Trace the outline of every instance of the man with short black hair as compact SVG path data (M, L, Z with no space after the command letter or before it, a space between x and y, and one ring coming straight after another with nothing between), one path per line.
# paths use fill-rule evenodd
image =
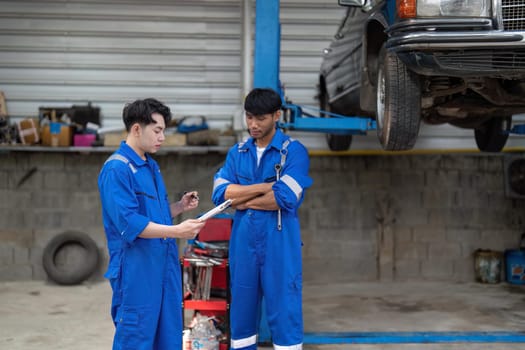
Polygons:
M302 264L300 228L297 211L304 198L305 190L313 184L309 174L309 159L307 150L300 142L292 139L275 127L281 114L282 99L274 90L256 88L249 93L244 102L246 121L250 138L232 147L229 151L224 166L215 174L212 200L217 204L227 199L233 199L232 205L236 210L231 234L229 257L231 281L231 350L243 349L256 350L258 324L261 299L265 298L266 315L275 349L301 350L303 340L302 297Z
M176 238L194 239L205 223L190 218L177 225L173 225L173 217L198 206L198 197L195 191L184 194L180 200L170 204L158 163L149 155L157 152L164 140L164 131L171 118L170 108L158 101L151 98L127 104L123 111L123 119L128 135L117 151L106 160L99 175L98 182L102 207L103 220L110 259L105 277L109 279L113 292L111 313L116 329L113 345L113 350L161 350L182 348L182 283Z

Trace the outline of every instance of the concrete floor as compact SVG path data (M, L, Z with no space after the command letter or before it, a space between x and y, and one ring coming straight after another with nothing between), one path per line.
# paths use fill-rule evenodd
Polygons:
M461 284L438 282L407 282L403 283L356 283L321 285L305 285L304 290L304 307L305 331L309 333L328 332L425 332L480 331L487 332L502 331L517 332L525 330L525 287L501 283L496 285L478 284ZM105 281L85 284L79 286L65 287L37 281L23 282L0 282L0 349L19 350L38 350L58 349L95 350L111 348L113 328L109 315L110 287ZM510 350L525 349L525 343L454 343L450 344L361 344L317 345L305 344L304 350L402 350L440 350L449 349L472 350Z

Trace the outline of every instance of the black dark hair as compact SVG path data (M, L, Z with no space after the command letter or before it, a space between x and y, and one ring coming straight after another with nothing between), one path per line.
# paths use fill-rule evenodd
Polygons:
M146 98L148 99L138 100L128 104L124 107L122 117L127 131L129 132L133 124L138 123L143 126L157 122L152 117L152 113L157 113L163 116L166 126L168 125L172 117L169 107L154 98Z
M247 113L254 115L259 115L270 114L275 112L281 109L282 105L282 101L280 96L277 92L272 89L268 88L255 88L246 96L244 104L244 108Z

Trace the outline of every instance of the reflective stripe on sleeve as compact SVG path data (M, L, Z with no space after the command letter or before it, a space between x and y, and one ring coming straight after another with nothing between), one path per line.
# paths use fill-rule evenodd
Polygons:
M105 163L106 163L113 160L118 160L127 164L129 163L129 160L125 157L119 154L113 154L107 159Z
M237 349L246 347L257 344L256 343L256 335L254 335L249 337L241 339L231 339L231 346L233 349Z
M230 182L223 178L218 178L214 180L213 189L214 190L219 186L223 184L230 183Z
M119 154L113 154L107 159L105 163L106 163L113 160L118 160L128 165L134 175L137 171L136 169L127 158Z
M281 179L295 194L297 198L297 200L299 200L303 190L302 189L302 188L297 182L294 178L288 175L284 175Z
M293 345L287 346L282 346L274 344L274 350L302 350L302 343L300 344Z

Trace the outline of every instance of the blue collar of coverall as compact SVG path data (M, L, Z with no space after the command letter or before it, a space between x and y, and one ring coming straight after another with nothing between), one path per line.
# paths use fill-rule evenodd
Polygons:
M284 141L288 138L286 134L284 134L278 127L270 143L267 147L272 147L278 150L281 150ZM255 139L251 137L247 139L247 141L240 147L238 148L243 149L247 149L251 147L254 148L256 147L255 143Z
M145 155L147 159L146 160L146 161L141 158L129 145L127 145L125 141L121 141L120 148L120 153L124 156L137 167L147 165L150 158L150 155L146 153Z

